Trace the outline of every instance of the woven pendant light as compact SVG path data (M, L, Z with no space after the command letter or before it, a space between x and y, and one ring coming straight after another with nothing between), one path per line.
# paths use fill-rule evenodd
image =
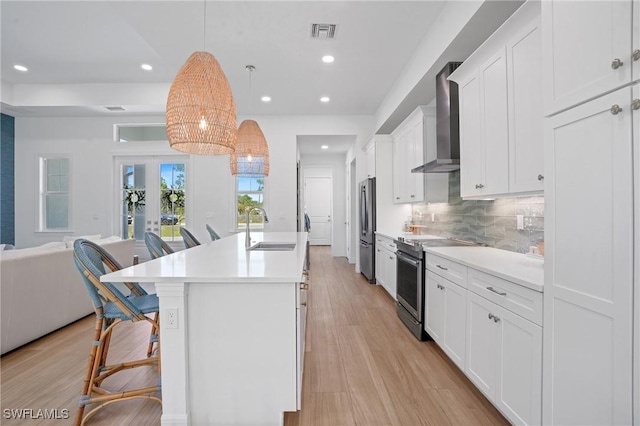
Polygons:
M219 155L233 153L237 139L237 128L236 107L228 81L218 62L212 54L200 51L192 54L178 72L171 86L167 100L166 117L167 134L171 148L179 151L192 154Z
M231 154L230 162L231 172L232 175L269 175L269 148L265 137L257 122L253 120L244 120L241 124L238 130L238 140L235 152Z
M244 120L241 124L238 130L238 140L235 151L230 155L230 167L232 175L249 176L262 175L269 176L269 151L268 144L264 135L257 122L253 120ZM246 68L250 73L249 84L249 97L251 100L251 74L256 68L252 65L247 65Z

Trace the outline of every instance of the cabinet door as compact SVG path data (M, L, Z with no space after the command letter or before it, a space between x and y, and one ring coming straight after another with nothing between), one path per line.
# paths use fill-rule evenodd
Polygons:
M498 306L472 292L467 292L467 335L465 372L469 378L490 400L494 401L496 385L496 358L498 354L498 329L493 319L498 313Z
M505 309L501 309L498 314L498 322L500 335L499 340L500 344L497 359L497 376L498 380L495 403L513 424L541 425L542 407L542 328L535 324Z
M385 271L386 273L386 286L387 290L394 300L398 299L396 295L397 289L397 279L396 275L397 271L396 260L396 256L394 252L389 251L385 250L385 262L387 263Z
M429 271L426 271L425 290L425 316L424 329L441 347L443 342L444 320L444 287L442 283L444 279Z
M424 187L425 173L412 173L411 169L424 164L424 153L423 149L424 141L424 131L422 117L411 127L409 134L409 144L407 152L407 161L408 165L407 170L407 185L409 189L409 202L420 202L424 201Z
M619 87L631 81L631 54L632 0L614 1L570 1L556 0L542 2L542 16L544 63L544 104L545 114L549 115L580 103ZM619 66L613 64L617 59L623 63Z
M405 188L405 175L403 172L405 165L406 158L404 152L403 143L405 142L403 134L394 135L393 148L393 203L402 203L406 202Z
M366 152L367 177L376 177L376 152L375 145L373 142Z
M633 238L632 147L630 95L631 89L624 88L545 120L545 234L544 343L543 424L632 424L632 320ZM623 110L614 115L611 111L612 105L619 105Z
M632 55L632 59L633 63L632 68L632 78L634 82L640 80L640 0L634 0L632 5L633 13L633 35L632 46L633 50ZM640 425L640 420L636 423ZM638 414L639 420L640 418L640 414Z
M482 156L483 160L482 169L483 173L482 186L482 195L504 194L508 192L508 171L509 167L508 144L508 124L507 91L506 58L504 46L497 55L496 55L481 68L481 86L483 141Z
M461 196L466 197L481 196L482 170L482 137L481 118L480 85L479 77L475 75L469 79L459 84L459 91L460 133L460 147L461 165L460 174Z
M384 283L386 275L386 271L385 269L386 263L382 261L384 255L382 250L379 246L378 240L376 242L377 246L375 250L375 273L376 283L384 286Z
M463 370L465 366L466 342L466 324L467 302L467 290L453 283L443 279L444 292L444 328L442 348L456 365Z
M522 29L507 45L509 109L509 193L519 192L540 191L544 190L543 177L543 146L542 75L540 30L539 17L529 26Z
M640 325L640 111L635 110L633 114L633 132L634 138L633 142L635 179L634 184L635 211L634 215L635 223L634 227L635 231L635 245L634 249L635 255L635 277L634 296L635 302L634 313L635 317L634 324ZM635 356L634 373L634 395L640 396L640 327L636 325L634 337L634 352ZM634 398L634 425L640 425L640 397ZM633 88L632 97L634 101L640 102L640 86L636 85ZM633 7L638 6L636 16L640 19L640 2L636 2Z

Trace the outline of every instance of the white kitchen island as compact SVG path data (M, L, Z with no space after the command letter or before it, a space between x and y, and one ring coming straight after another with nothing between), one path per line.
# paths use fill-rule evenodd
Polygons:
M279 232L274 233L252 233L252 241L295 242L295 249L288 251L246 251L245 246L245 233L238 234L105 275L100 279L111 282L154 282L160 303L160 328L163 410L162 425L281 425L284 411L297 411L300 407L300 402L306 308L306 296L303 271L308 233Z

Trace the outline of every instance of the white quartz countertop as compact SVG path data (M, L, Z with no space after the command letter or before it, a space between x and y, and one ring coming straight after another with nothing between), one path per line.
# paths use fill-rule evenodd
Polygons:
M297 243L293 251L246 251L245 246L245 232L203 244L108 274L102 276L100 281L107 282L236 282L268 283L281 282L299 282L303 271L308 234L304 232L251 232L252 243L263 241Z
M427 247L424 252L434 254L475 269L507 280L539 292L543 292L544 282L544 264L543 260L531 258L523 254L487 247Z
M392 239L396 239L399 237L409 240L418 240L439 239L444 239L445 237L427 234L417 234L406 232L398 232L380 231L376 231L375 233Z

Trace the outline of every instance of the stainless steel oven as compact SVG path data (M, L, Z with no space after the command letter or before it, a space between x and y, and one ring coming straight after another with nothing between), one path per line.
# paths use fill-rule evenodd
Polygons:
M396 241L397 247L397 312L400 318L413 334L420 340L424 340L426 335L423 330L423 315L424 271L424 265L423 261L424 257L422 247L409 246L402 242Z
M423 304L425 287L424 252L424 247L463 246L479 246L476 242L449 238L441 238L421 240L407 240L400 238L394 241L397 247L397 315L418 340L431 340L430 336L424 331L424 308Z

